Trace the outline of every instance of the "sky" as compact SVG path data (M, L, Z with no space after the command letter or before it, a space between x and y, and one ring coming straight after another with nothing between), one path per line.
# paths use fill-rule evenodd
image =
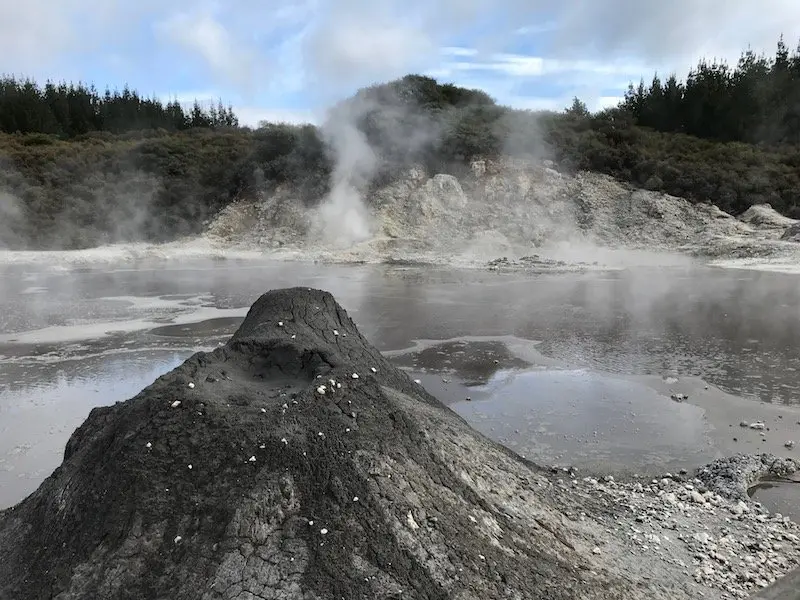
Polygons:
M145 95L188 102L220 99L233 106L242 124L254 126L260 121L321 122L326 107L368 84L388 81L409 73L427 74L441 81L485 90L500 103L518 108L562 110L577 96L593 111L618 103L629 83L673 72L682 77L702 58L721 58L733 64L747 47L773 55L780 34L792 50L800 37L800 0L490 0L136 0L0 0L0 73L31 77L41 82L48 79L89 82L101 89L129 86Z

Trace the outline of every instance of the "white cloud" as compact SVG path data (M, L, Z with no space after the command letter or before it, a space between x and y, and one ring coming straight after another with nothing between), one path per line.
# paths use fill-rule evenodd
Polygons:
M399 76L421 63L421 57L435 54L435 46L426 34L409 23L393 23L391 19L376 17L374 22L365 23L362 19L350 15L337 17L334 25L327 22L321 23L310 32L303 50L307 65L315 84L321 84L328 88L347 88Z
M601 60L622 56L637 56L650 63L668 63L683 72L700 56L719 57L734 62L747 45L772 51L781 32L794 41L800 34L800 3L795 0L772 0L766 4L745 0L673 0L669 2L647 2L639 0L574 0L561 11L559 32L555 46L560 55L583 55L591 48Z
M520 27L514 31L514 34L523 36L527 36L539 34L552 31L558 29L558 23L554 21L547 21L547 22Z
M296 106L300 102L320 107L367 84L417 71L483 88L499 98L520 98L511 92L514 83L528 78L547 86L569 87L590 105L623 91L628 81L674 70L682 77L702 55L735 61L746 46L771 53L781 32L791 48L800 35L800 1L774 0L764 6L750 0L676 0L656 3L639 0L273 0L238 0L224 5L221 0L140 0L134 4L110 0L0 0L0 72L92 80L114 74L113 86L138 77L147 92L148 76L156 77L155 90L174 80L187 89L216 88L224 100L243 106ZM142 37L142 32L153 31L159 44ZM203 69L184 69L186 58Z
M474 56L478 54L478 50L474 48L461 47L451 46L446 46L441 49L441 53L445 56L464 57L469 57Z
M620 95L621 96L599 96L592 98L592 103L587 105L590 111L597 111L617 106L624 100L624 96Z
M253 50L238 41L218 19L206 12L178 13L165 20L155 24L156 32L190 53L195 54L202 59L215 75L245 89L251 89L253 83L254 69L257 58Z
M114 26L128 11L107 0L62 0L55 2L48 0L27 0L23 2L12 0L0 0L0 72L20 74L37 74L44 69L50 72L65 68L69 62L60 60L67 53L78 51L89 51L101 47L108 38L107 28ZM94 32L90 37L82 34L88 29Z
M590 74L606 76L615 75L628 75L646 72L647 66L639 64L626 64L588 60L573 60L514 54L501 54L492 55L488 61L464 61L448 63L446 67L451 71L455 70L466 71L498 71L516 77L538 77L563 73L571 73ZM458 56L469 56L465 54Z

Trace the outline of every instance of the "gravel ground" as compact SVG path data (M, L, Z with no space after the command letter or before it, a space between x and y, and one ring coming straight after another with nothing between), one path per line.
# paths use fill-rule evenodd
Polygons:
M553 484L560 488L595 498L610 506L623 509L609 525L606 533L622 543L608 552L616 552L612 559L627 567L655 574L665 569L673 571L674 576L695 582L705 598L744 598L769 585L800 564L800 525L779 514L771 514L758 503L749 501L746 488L762 476L785 476L797 470L799 465L793 461L765 455L739 455L718 460L698 470L694 476L667 473L648 482L616 482L612 476L603 478L581 477L573 472L563 474ZM608 551L601 545L594 550L600 555Z

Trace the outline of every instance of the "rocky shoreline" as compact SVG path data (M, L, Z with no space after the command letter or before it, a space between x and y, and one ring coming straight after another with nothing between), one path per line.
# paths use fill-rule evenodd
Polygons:
M800 466L794 460L764 454L760 455L738 455L721 459L699 469L692 475L668 474L648 482L617 482L612 478L578 477L572 472L559 479L556 485L603 497L605 503L623 506L626 514L613 525L614 534L626 536L630 554L658 569L658 564L665 562L680 569L682 575L711 590L710 597L729 598L744 598L773 583L780 577L800 564L800 525L779 514L771 514L760 504L749 499L746 489L764 476L784 477L797 471Z
M648 598L743 598L764 588L800 565L800 525L749 500L746 488L763 476L786 476L799 465L770 455L740 455L716 461L694 473L668 474L647 482L594 477L568 469L543 469L477 433L372 346L330 294L307 288L270 291L255 302L239 329L225 345L210 353L198 353L126 402L95 409L68 442L62 465L27 499L0 514L0 600L166 598L201 600L353 599Z

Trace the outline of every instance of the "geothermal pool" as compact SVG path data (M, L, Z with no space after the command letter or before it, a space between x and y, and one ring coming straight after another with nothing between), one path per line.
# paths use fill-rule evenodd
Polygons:
M235 330L252 302L267 289L300 285L330 290L348 311L367 338L481 432L537 462L608 473L649 476L692 467L725 454L766 451L793 456L783 445L792 439L800 445L800 278L790 275L689 266L562 274L510 273L417 266L358 265L352 266L234 260L183 260L92 267L0 265L0 508L11 506L32 491L60 462L66 440L94 406L125 400L196 351L217 347ZM797 485L765 485L755 491L757 498L792 515ZM738 424L758 420L766 422L765 436ZM674 394L685 394L689 399L675 402Z

